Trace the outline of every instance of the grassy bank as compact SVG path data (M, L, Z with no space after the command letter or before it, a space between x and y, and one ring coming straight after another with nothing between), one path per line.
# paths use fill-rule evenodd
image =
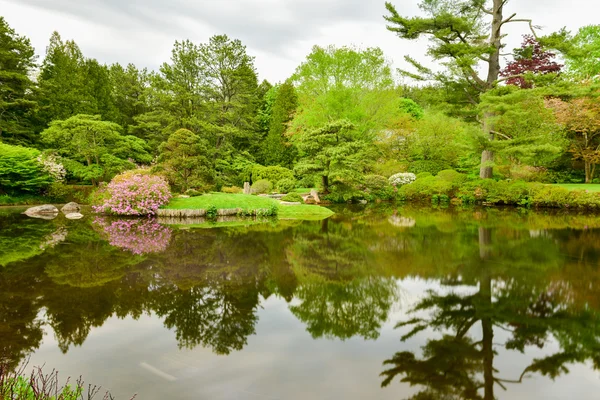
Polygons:
M315 220L319 220L324 219L334 214L332 211L324 207L313 205L295 205L287 206L279 205L279 201L269 198L250 195L238 194L216 193L211 193L200 196L187 198L175 198L164 208L169 209L202 209L206 210L212 207L219 209L233 209L238 208L250 211L260 209L267 209L276 205L278 210L277 214L280 219Z
M555 186L560 187L570 190L579 190L596 193L596 192L600 192L600 184L555 184L551 186Z

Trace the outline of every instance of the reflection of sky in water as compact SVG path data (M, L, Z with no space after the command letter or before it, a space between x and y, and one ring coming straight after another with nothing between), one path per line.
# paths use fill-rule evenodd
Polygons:
M396 380L387 388L380 388L383 361L398 351L415 351L419 356L428 337L435 337L439 333L427 331L402 343L399 339L406 328L394 329L396 322L405 319L404 312L428 289L439 289L439 285L421 280L399 281L400 297L376 341L355 337L345 341L325 339L314 340L300 321L288 310L289 304L274 295L265 301L262 297L256 334L249 337L247 346L226 356L215 355L211 349L198 347L192 350L178 350L175 333L166 329L160 317L144 315L138 320L110 318L99 328L93 329L82 347L71 347L67 356L61 353L51 330L47 325L43 346L31 357L30 365L46 364L57 369L62 377L81 375L111 391L119 400L137 392L139 399L300 399L402 399L414 394L417 390ZM583 365L569 365L570 373L554 381L536 374L519 384L507 384L507 391L496 387L496 397L502 399L596 399L600 382L598 373ZM526 355L500 349L494 364L502 378L516 379L532 359L559 350L555 342L548 342L544 350L528 347ZM504 343L509 335L500 329L494 329L494 343ZM473 327L473 338L479 338L481 329L479 323ZM452 288L466 294L474 291L472 287Z

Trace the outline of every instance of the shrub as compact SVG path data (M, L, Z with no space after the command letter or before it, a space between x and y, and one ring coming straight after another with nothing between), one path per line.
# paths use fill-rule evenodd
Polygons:
M252 186L252 193L262 194L271 192L273 188L273 184L269 181L265 179L263 179L256 181Z
M433 174L429 172L420 172L422 173L418 173L414 176L416 176L416 179L424 178L426 177L433 176Z
M102 212L120 215L153 215L160 206L167 204L171 197L170 189L165 179L161 177L153 175L129 175L124 178L120 176L116 177L95 197L101 202L93 207L96 212Z
M232 186L228 187L223 187L221 188L221 192L226 193L238 194L243 192L243 189L239 187L235 186Z
M195 189L189 189L185 191L185 195L187 195L191 197L197 197L202 195L204 193L200 191Z
M1 190L9 194L18 194L22 193L35 194L39 194L45 190L55 180L49 172L47 172L44 164L37 159L40 155L39 150L0 143L0 186Z
M417 174L423 172L428 172L432 174L436 174L441 171L449 168L451 166L446 163L442 161L426 160L418 160L420 161L415 161L411 163L408 170L413 173Z
M397 173L388 178L389 184L390 184L397 187L400 186L414 182L417 178L416 174L410 173Z
M517 166L513 167L510 171L510 175L512 179L524 181L529 182L552 182L551 177L550 177L546 168L523 165L524 166Z
M288 202L298 202L303 203L303 199L300 195L300 194L293 192L291 192L287 194L280 200Z
M293 179L286 178L279 180L276 185L277 189L280 193L287 193L293 191L296 186L296 181Z
M385 177L378 175L367 175L365 178L365 184L367 196L370 200L374 200L378 199L383 200L392 200L395 196L396 190L388 181Z
M293 172L289 169L283 167L277 166L270 166L266 167L262 166L255 166L252 170L252 178L254 182L261 180L267 180L271 182L277 182L283 179L290 179L295 180Z

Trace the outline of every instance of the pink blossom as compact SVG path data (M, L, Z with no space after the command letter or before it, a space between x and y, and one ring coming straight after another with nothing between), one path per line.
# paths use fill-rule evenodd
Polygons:
M106 189L109 195L102 205L94 206L94 211L114 214L119 215L130 215L134 216L149 215L154 215L159 207L168 203L171 198L171 194L168 184L162 177L151 175L143 175L142 174L129 176L121 179L116 178L108 184Z

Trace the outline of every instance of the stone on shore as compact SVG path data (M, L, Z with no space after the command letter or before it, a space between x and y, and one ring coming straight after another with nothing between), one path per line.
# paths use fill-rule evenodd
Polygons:
M74 213L78 213L81 209L81 208L77 203L73 202L69 202L62 207L61 210L64 214Z
M47 219L54 219L60 211L53 205L40 205L42 206L37 206L29 208L23 213L30 217L36 218Z
M75 212L73 213L68 213L64 216L68 219L73 220L77 220L83 218L83 216L81 213Z

